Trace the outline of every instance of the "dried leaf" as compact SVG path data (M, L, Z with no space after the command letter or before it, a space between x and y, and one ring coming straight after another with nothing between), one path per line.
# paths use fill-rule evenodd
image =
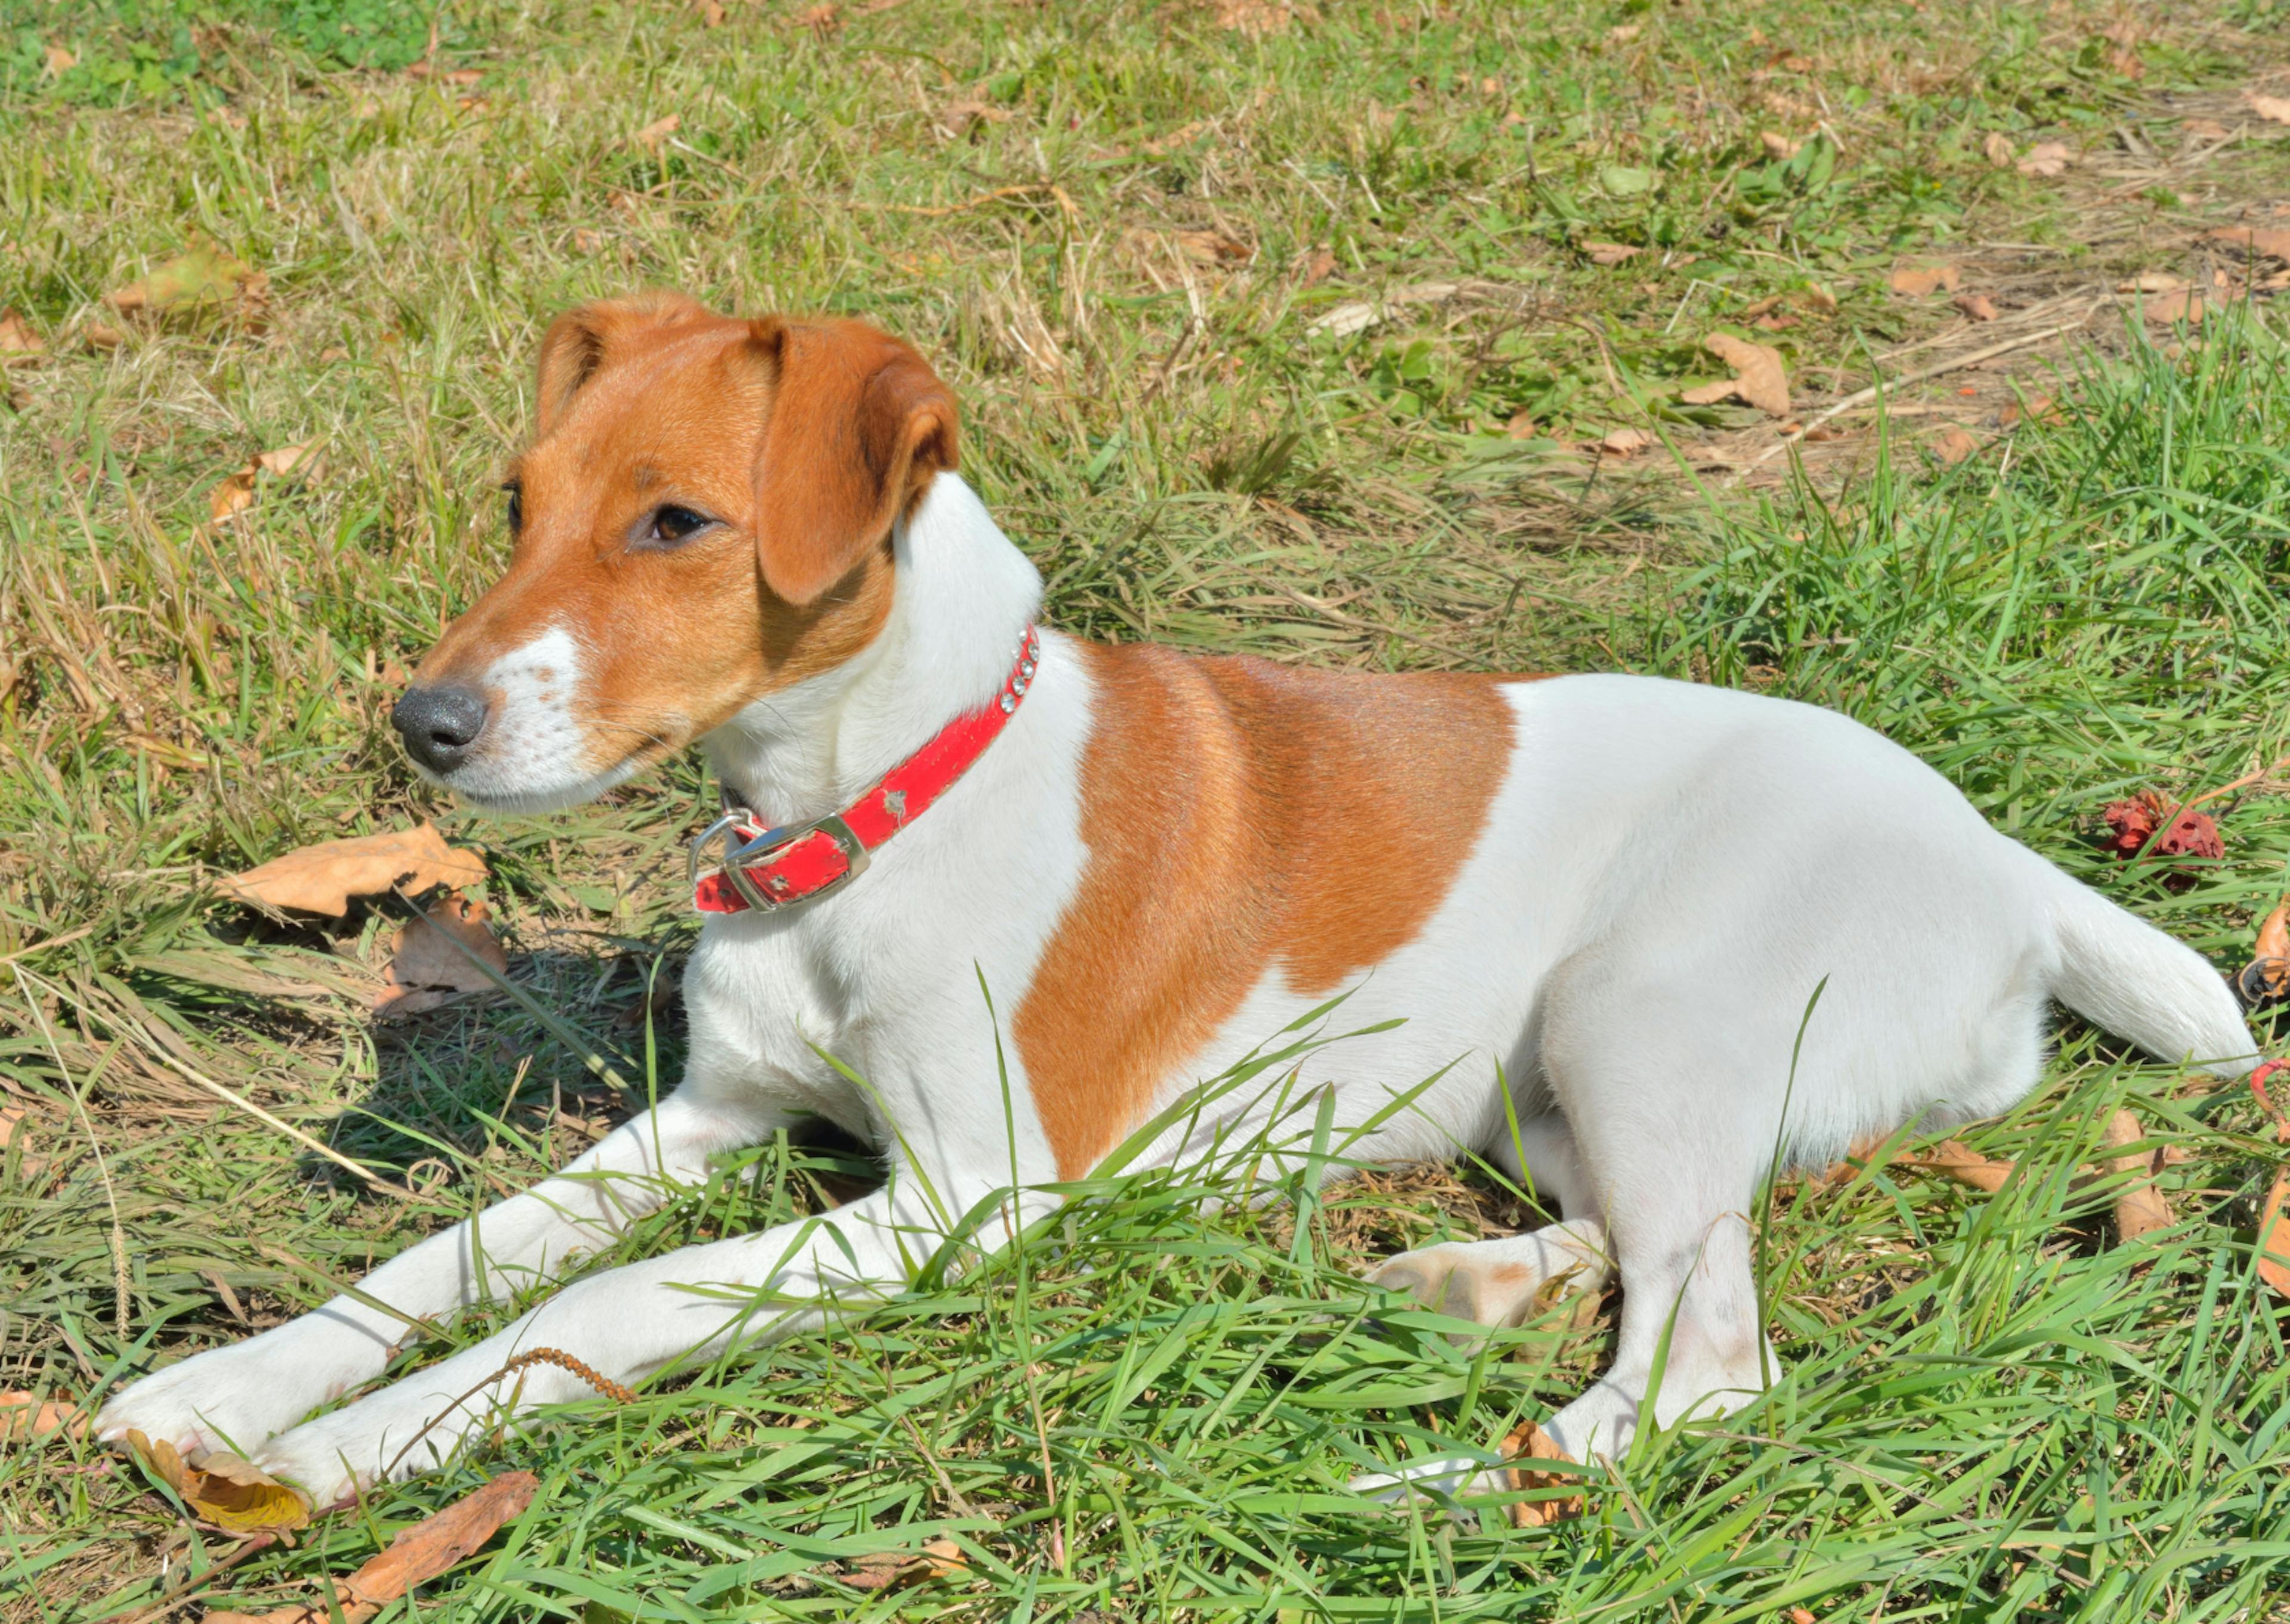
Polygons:
M104 296L103 302L120 312L147 311L155 314L221 303L267 290L267 276L211 243L201 242L140 278Z
M1960 464L1974 454L1979 449L1978 440L1964 428L1951 426L1942 431L1934 439L1934 451L1942 463L1950 466Z
M528 1507L538 1488L538 1479L527 1471L507 1472L471 1494L400 1532L385 1550L369 1560L346 1580L331 1580L332 1605L318 1601L256 1614L208 1611L204 1624L363 1624L417 1586L438 1577L483 1547L507 1523Z
M2065 414L2052 396L2039 392L2026 398L2024 404L2018 402L2008 403L1999 410L1998 427L2011 428L2023 420L2038 421L2054 426L2063 425L2066 420Z
M1959 268L1951 262L1920 266L1902 265L1895 268L1888 280L1892 292L1912 297L1924 297L1941 291L1954 292L1960 285L1961 275Z
M1780 352L1769 346L1758 344L1719 332L1704 339L1703 347L1734 368L1737 375L1726 382L1706 385L1683 392L1680 398L1690 404L1707 404L1734 397L1774 417L1786 417L1790 410L1788 382Z
M455 993L488 990L496 984L481 965L505 975L508 958L488 924L486 906L452 892L438 900L422 916L408 923L397 932L387 976L375 998L374 1012L378 1017L404 1016L437 1006Z
M1175 242L1187 259L1203 266L1222 268L1245 264L1253 258L1253 251L1233 236L1218 230L1181 230L1175 234Z
M254 459L252 466L260 471L276 476L285 476L304 464L310 455L311 448L307 444L291 444L259 453Z
M1897 1159L1903 1164L1951 1180L1960 1184L1991 1194L2000 1189L2014 1171L2014 1163L1988 1157L1957 1140L1948 1140L1929 1153L1919 1156L1905 1155Z
M841 25L840 9L835 4L823 0L821 4L813 4L794 19L797 25L809 29L817 36L823 38L837 30Z
M2257 1228L2260 1255L2257 1270L2262 1280L2278 1294L2290 1297L2290 1166L2278 1171L2270 1185Z
M2193 325L2199 325L2206 314L2207 302L2202 292L2192 289L2182 289L2164 293L2144 302L2143 314L2148 322L2159 324L2174 324L2182 320Z
M1621 428L1611 432L1596 444L1597 448L1611 455L1623 457L1633 455L1655 443L1653 436L1645 431L1635 428Z
M973 99L964 99L948 104L936 116L934 124L939 132L949 139L959 139L973 132L983 124L1003 124L1010 121L1014 116L1010 110Z
M1300 15L1310 16L1309 12L1285 0L1216 0L1216 23L1220 28L1257 39L1285 32Z
M2246 103L2262 120L2279 124L2290 124L2290 99L2250 92L2246 94Z
M634 136L635 142L656 155L663 142L681 128L680 114L671 113L643 127Z
M310 1521L310 1505L300 1492L274 1479L251 1463L228 1455L210 1453L195 1465L188 1464L167 1440L152 1441L138 1430L129 1430L125 1441L152 1472L171 1486L184 1503L201 1520L234 1533L284 1531L302 1527Z
M2261 256L2290 264L2290 229L2238 227L2216 228L2206 234L2209 240L2236 247L2254 257Z
M92 348L107 351L119 348L124 343L126 335L122 329L105 323L90 321L82 329L82 337Z
M0 1443L33 1442L58 1433L76 1438L84 1434L88 1418L80 1407L68 1400L43 1399L29 1391L0 1392Z
M2237 973L2233 983L2246 1004L2256 1009L2290 997L2290 897L2286 897L2262 921L2254 942L2254 958Z
M212 521L220 524L251 506L254 499L254 474L251 467L234 473L217 484L208 493L208 506Z
M1776 132L1766 131L1760 133L1760 143L1770 158L1779 161L1784 161L1795 157L1803 147L1802 141Z
M1300 277L1301 284L1307 287L1317 285L1335 271L1339 263L1336 256L1330 249L1323 248L1314 252L1301 268Z
M1592 263L1602 266L1612 266L1622 263L1644 252L1644 249L1639 246L1601 241L1591 241L1582 244L1582 250Z
M398 1534L388 1548L351 1574L347 1586L361 1599L381 1604L402 1597L416 1586L437 1577L484 1545L501 1526L526 1508L538 1489L538 1479L531 1472L513 1471L502 1475L460 1500Z
M1525 440L1533 437L1536 432L1537 425L1528 412L1523 409L1515 412L1508 420L1505 427L1506 436L1513 440Z
M1982 148L1983 154L1990 164L1998 169L2011 168L2015 160L2015 150L2009 138L1999 132L1993 132L1986 137Z
M44 47L43 52L44 65L48 76L59 78L77 64L78 60L74 52L62 45L51 44Z
M1524 1422L1504 1438L1501 1451L1510 1464L1504 1471L1512 1490L1524 1492L1559 1487L1573 1480L1566 1475L1540 1470L1515 1464L1521 1460L1572 1461L1535 1422ZM1508 1508L1512 1525L1521 1528L1541 1527L1581 1516L1584 1502L1580 1493L1561 1498L1512 1503Z
M426 822L415 828L317 844L278 858L227 881L221 888L225 895L258 905L340 916L348 912L348 898L385 893L396 884L415 894L439 884L466 887L485 878L484 862L474 852L448 846L433 825Z
M2061 175L2073 161L2073 151L2064 143L2054 141L2040 143L2031 148L2015 165L2020 173L2031 177L2048 178Z
M2169 1227L2175 1221L2164 1195L2152 1178L2152 1158L2146 1155L2128 1154L2108 1157L2103 1164L2109 1172L2119 1175L2148 1174L2127 1186L2118 1196L2114 1212L2119 1242L2128 1243ZM2119 1151L2139 1143L2147 1136L2134 1113L2120 1108L2111 1117L2106 1134L2107 1144Z
M899 1588L930 1579L949 1577L967 1571L966 1561L957 1540L942 1537L926 1542L918 1553L893 1551L873 1553L854 1559L839 1577L844 1584L863 1591L878 1591Z
M18 363L36 358L45 352L45 344L13 308L0 310L0 364Z
M13 1142L26 1117L26 1113L22 1107L0 1108L0 1151L4 1151Z
M2166 272L2145 272L2117 284L2116 292L2123 292L2164 293L2183 289L2190 285L2186 278Z
M1974 321L1982 322L1993 322L1998 318L1998 311L1990 299L1984 294L1966 293L1958 295L1951 302L1956 308Z
M2290 958L2290 897L2286 897L2262 921L2254 941L2255 953L2259 957Z
M1839 302L1836 294L1828 288L1816 284L1808 284L1803 291L1803 297L1806 302L1822 313L1834 315L1839 308Z
M698 0L698 7L704 27L711 29L722 27L726 20L727 13L720 0Z

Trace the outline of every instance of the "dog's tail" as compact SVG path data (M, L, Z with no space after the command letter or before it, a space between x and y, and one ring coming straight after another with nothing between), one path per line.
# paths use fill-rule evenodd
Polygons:
M2055 997L2078 1014L2168 1063L2193 1062L2222 1077L2246 1075L2258 1058L2235 996L2217 972L2198 954L2046 863L2050 881L2045 892L2057 944L2057 967L2051 990Z

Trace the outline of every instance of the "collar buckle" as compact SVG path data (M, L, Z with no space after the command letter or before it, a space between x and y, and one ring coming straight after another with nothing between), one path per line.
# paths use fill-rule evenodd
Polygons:
M763 911L780 911L834 894L864 872L870 863L870 853L840 813L768 829L727 852L721 868L725 877L751 908ZM747 870L760 866L813 834L824 834L840 851L845 865L843 872L823 884L792 897L772 897L755 884ZM741 825L734 819L734 833L741 832Z

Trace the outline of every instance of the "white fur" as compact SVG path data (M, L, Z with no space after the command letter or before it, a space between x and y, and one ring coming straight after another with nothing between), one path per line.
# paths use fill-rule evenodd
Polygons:
M1330 1090L1338 1126L1354 1129L1435 1071L1440 1079L1346 1154L1395 1162L1482 1150L1534 1181L1565 1210L1565 1227L1392 1260L1381 1278L1480 1317L1509 1318L1564 1275L1594 1284L1618 1266L1628 1297L1614 1368L1546 1428L1577 1459L1621 1452L1641 1418L1665 1326L1671 1340L1654 1412L1664 1423L1743 1404L1774 1377L1750 1282L1748 1202L1774 1153L1813 1164L1913 1116L1934 1124L1997 1112L2037 1080L2046 999L2059 996L2161 1055L2246 1069L2252 1050L2230 996L2200 960L1991 830L1948 784L1907 753L1842 717L1798 705L1655 679L1583 676L1507 687L1517 740L1482 836L1424 929L1352 988L1331 1029L1405 1024L1310 1050L1285 1092L1232 1091L1161 1134L1146 1160L1167 1162L1269 1130L1291 1135ZM557 1177L482 1219L483 1280L467 1225L421 1244L369 1278L362 1294L429 1319L551 1270L701 1176L706 1156L814 1111L873 1140L892 1164L886 1188L821 1220L693 1248L583 1279L476 1348L311 1422L304 1412L379 1375L403 1321L347 1299L245 1343L199 1356L129 1388L99 1419L106 1437L132 1426L192 1445L229 1441L326 1500L384 1474L420 1469L500 1416L586 1390L547 1367L484 1384L513 1351L554 1346L630 1380L897 1290L970 1207L1058 1174L1007 1027L1085 867L1079 772L1094 700L1073 645L1045 635L1040 672L1007 731L939 804L879 850L862 879L818 906L709 920L685 976L693 1046L684 1088ZM943 475L896 540L899 592L881 636L849 664L754 705L704 742L727 784L769 819L816 815L845 804L955 716L994 693L1040 595L1037 577L960 480ZM1165 1097L1237 1063L1325 999L1269 974ZM577 759L538 689L530 697L534 764ZM989 1246L1055 1198L1032 1190L974 1238ZM577 671L553 632L526 662ZM1521 1128L1513 1137L1497 1077L1507 1078Z
M485 728L467 762L444 775L414 764L422 776L492 811L531 812L559 810L589 801L634 775L640 755L622 755L613 765L597 772L586 764L596 752L586 716L593 708L585 690L585 668L580 639L565 627L553 625L496 659L477 681L493 706Z

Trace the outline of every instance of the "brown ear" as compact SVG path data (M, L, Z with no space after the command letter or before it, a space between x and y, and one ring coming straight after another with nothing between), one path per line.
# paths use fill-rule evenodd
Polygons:
M798 605L812 603L848 573L923 494L935 473L957 466L959 410L950 391L913 348L857 320L791 322L767 316L750 324L750 345L775 375L775 390L755 471L759 564L765 584L782 599Z
M545 436L562 416L581 388L605 364L610 348L634 330L670 326L708 317L706 308L683 294L656 291L621 300L599 300L574 308L557 316L547 330L540 349L536 397L537 433Z

